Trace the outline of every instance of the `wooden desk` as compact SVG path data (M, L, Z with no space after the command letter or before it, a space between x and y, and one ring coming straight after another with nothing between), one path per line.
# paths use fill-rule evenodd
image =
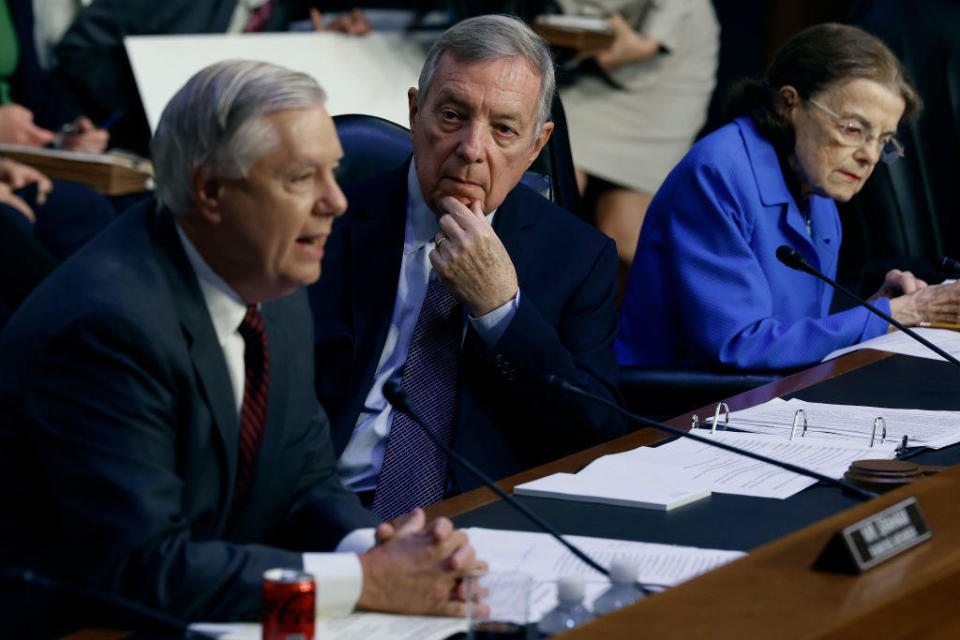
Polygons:
M874 636L885 638L960 638L960 527L960 466L842 512L757 548L739 560L562 636L572 638L737 638L856 638ZM857 577L832 575L813 571L810 567L834 532L910 495L917 497L934 533L933 539ZM883 360L890 354L865 350L819 365L726 400L731 410L752 406ZM599 456L653 443L670 436L652 429L641 430L498 482L508 492L517 484L560 471L575 472ZM427 508L429 516L456 516L496 501L496 495L480 488ZM90 629L67 637L71 640L113 640L128 636L123 632ZM673 426L689 427L691 411L670 421ZM701 417L713 413L712 406L697 411Z
M712 640L754 638L960 638L960 499L960 466L947 471L848 510L764 546L731 563L562 636L572 638L636 638L641 631L645 638L708 638ZM857 577L814 572L810 567L835 531L909 496L916 496L934 533L933 539Z
M794 638L955 638L960 636L960 503L960 466L854 507L756 549L743 558L567 634L563 638L684 638L737 639L759 637ZM916 496L935 534L931 540L857 577L814 572L810 567L835 532L908 496ZM730 410L755 405L878 361L890 355L882 352L860 351L728 399ZM660 441L669 435L649 428L500 481L499 485L508 491L516 484L559 471L575 472L597 457ZM481 488L431 507L428 514L454 516L496 500L494 493ZM689 427L691 412L669 421L673 426ZM701 417L712 414L712 406L697 411Z

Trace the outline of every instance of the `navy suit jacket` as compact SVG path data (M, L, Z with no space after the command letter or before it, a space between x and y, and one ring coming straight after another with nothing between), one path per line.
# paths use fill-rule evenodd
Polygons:
M226 619L258 614L262 571L274 566L301 567L301 550L331 550L348 531L377 521L338 480L326 419L312 389L313 361L307 348L313 332L304 291L262 305L272 362L268 421L248 496L232 522L227 518L237 467L239 417L222 352L197 281L179 241L171 215L149 201L128 212L45 280L19 309L0 338L0 502L4 516L0 525L0 549L11 553L1 564L50 568L189 619Z
M517 313L499 341L489 350L471 328L466 335L453 446L490 475L497 479L623 434L624 423L608 409L560 395L541 380L552 373L619 403L616 383L618 371L612 347L618 324L614 301L617 258L612 240L523 185L518 185L499 206L494 225L516 268L521 294ZM407 200L407 165L345 189L350 210L336 222L326 245L322 278L308 289L315 317L318 396L330 415L335 448L339 456L347 445L372 382L390 323L396 296L403 242ZM478 486L476 479L454 465L454 490L465 490Z

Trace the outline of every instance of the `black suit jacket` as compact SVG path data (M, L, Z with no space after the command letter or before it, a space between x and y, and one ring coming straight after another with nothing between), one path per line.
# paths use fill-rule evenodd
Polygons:
M0 527L0 549L10 553L3 563L66 571L69 577L112 590L189 619L226 619L258 614L262 571L275 566L301 567L301 550L330 550L348 531L377 522L337 480L327 421L312 390L313 361L307 348L313 332L304 291L262 305L272 362L268 422L249 493L234 523L227 519L236 474L239 418L223 355L197 282L168 213L156 211L152 201L131 210L45 280L16 313L0 338L0 498L4 515Z
M618 402L617 365L611 346L618 326L614 302L617 259L612 240L521 184L506 197L495 216L495 230L511 256L517 272L521 294L518 311L495 348L489 350L471 328L466 335L453 446L496 479L623 434L623 422L609 410L559 395L541 381L544 375L552 373ZM308 289L315 317L318 395L331 416L334 445L339 456L349 440L370 388L386 338L396 297L406 215L408 163L401 168L345 189L350 208L336 223L326 245L322 278ZM454 468L455 490L477 487L477 481L458 467Z

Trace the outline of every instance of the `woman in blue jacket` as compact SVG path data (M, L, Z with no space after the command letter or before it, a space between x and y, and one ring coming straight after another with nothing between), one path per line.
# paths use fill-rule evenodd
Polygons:
M744 369L774 369L799 366L818 361L832 351L885 333L889 325L861 307L829 315L833 291L818 279L785 267L774 255L781 244L797 249L816 267L831 276L836 273L842 231L835 201L845 202L859 191L879 160L895 161L904 151L895 134L901 117L914 117L921 104L900 62L880 40L854 27L825 23L799 33L778 52L763 81L741 84L730 105L735 120L697 143L668 177L649 207L629 279L616 346L619 363L694 366L726 365ZM904 324L931 321L956 323L960 318L960 286L928 286L908 272L892 270L872 301Z

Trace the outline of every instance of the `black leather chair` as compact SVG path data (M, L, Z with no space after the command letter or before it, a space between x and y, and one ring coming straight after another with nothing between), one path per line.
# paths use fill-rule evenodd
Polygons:
M925 107L916 123L902 125L899 134L906 147L906 156L892 166L878 165L873 175L842 216L844 223L844 247L841 253L841 276L848 281L859 279L863 293L873 293L887 269L903 265L928 278L940 278L931 259L944 254L960 257L960 191L956 187L956 168L960 150L960 37L960 4L953 0L927 0L920 11L915 5L897 0L862 0L853 6L851 22L880 37L899 57L913 78Z
M341 162L338 178L343 185L357 182L401 165L413 151L408 128L375 116L356 114L346 114L333 117L345 156ZM554 97L551 119L554 123L554 130L548 143L523 177L522 182L557 204L580 216L580 200L577 188L565 117L559 98Z
M704 406L710 405L753 388L780 379L785 372L717 370L719 371L639 366L623 366L620 371L619 386L627 408L633 412L655 420L665 420Z

